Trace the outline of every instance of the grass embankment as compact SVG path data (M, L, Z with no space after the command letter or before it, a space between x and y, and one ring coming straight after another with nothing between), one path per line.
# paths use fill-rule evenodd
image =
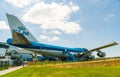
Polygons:
M31 65L27 67L21 69L17 71L7 74L3 76L0 77L120 77L120 60L109 60L105 61L103 60L99 60L101 61L97 61L83 62L67 63L65 63L61 64L63 63L47 64L43 65L39 64L39 63L35 65Z

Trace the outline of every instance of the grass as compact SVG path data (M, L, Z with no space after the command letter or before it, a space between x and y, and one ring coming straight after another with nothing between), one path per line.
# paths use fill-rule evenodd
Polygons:
M5 75L1 76L0 77L119 77L120 75L120 60L106 60L108 61L100 60L102 61L97 61L83 62L67 63L63 63L63 64L58 62L58 63L53 64L55 63L53 63L41 65L40 63L34 64L36 65L31 65L27 67L21 69L10 73Z
M6 68L1 68L0 66L0 71L5 69Z
M0 67L0 71L6 69L8 69L8 65L7 67Z

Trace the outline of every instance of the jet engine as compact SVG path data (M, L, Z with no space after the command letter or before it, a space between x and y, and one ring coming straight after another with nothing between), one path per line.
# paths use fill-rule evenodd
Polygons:
M94 55L90 55L89 58L91 59L95 59L95 56Z
M106 53L101 51L98 51L97 56L101 57L105 57L106 55Z

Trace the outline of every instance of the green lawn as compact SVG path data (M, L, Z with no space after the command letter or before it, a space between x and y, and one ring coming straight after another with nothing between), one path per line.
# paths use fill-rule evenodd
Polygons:
M0 71L8 68L9 67L0 67Z
M113 66L115 67L109 66L111 67L90 67L86 68L88 67L76 68L49 68L43 67L45 68L41 67L27 67L11 73L7 74L3 76L0 77L119 77L120 75L120 66Z
M3 76L0 76L1 77L120 77L120 60L113 60L111 61L103 61L95 62L97 61L93 62L86 62L70 63L56 64L40 65L42 64L38 65L40 64L34 65L32 65L21 69L10 73Z

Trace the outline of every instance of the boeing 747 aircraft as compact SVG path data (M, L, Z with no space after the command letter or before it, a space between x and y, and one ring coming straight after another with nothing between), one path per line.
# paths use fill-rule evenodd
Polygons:
M26 28L16 16L8 14L6 14L7 16L8 22L11 30L12 36L12 38L9 38L7 41L8 44L23 48L31 51L36 52L42 55L43 56L43 60L45 60L47 58L53 58L51 57L55 58L54 57L61 59L63 61L75 61L88 60L93 59L95 58L93 54L92 56L92 52L95 51L96 51L98 56L101 57L105 57L106 54L105 53L101 51L101 49L116 45L118 44L115 42L109 44L96 48L89 50L86 48L71 48L59 46L50 45L41 43L38 42L29 31L27 28L26 30Z

